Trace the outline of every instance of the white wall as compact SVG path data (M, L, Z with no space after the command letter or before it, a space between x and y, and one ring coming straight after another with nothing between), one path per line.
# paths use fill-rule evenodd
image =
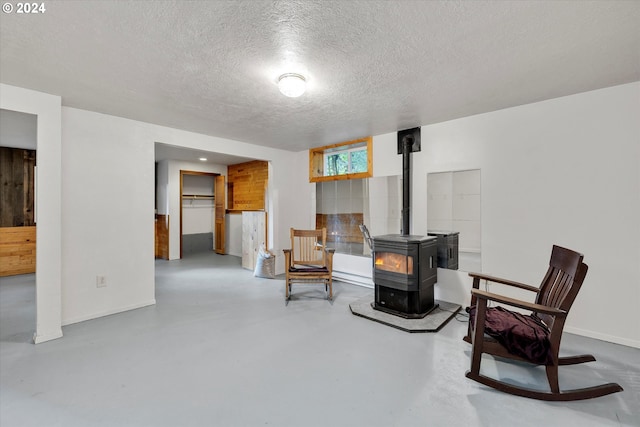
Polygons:
M427 193L428 199L427 226L429 230L451 230L459 232L459 248L461 252L480 253L481 247L481 170L474 170L456 171L429 173L427 177Z
M61 103L60 97L2 84L0 84L0 108L15 111L37 115L37 160L38 169L36 187L37 222L36 269L36 330L34 336L35 344L62 337L61 322L61 286L62 268L61 245Z
M297 154L130 120L82 110L64 107L62 116L63 168L62 226L64 231L62 242L63 285L62 324L68 324L154 303L154 146L156 142L244 157L255 157L273 161L273 175L270 179L270 191L276 195L289 188L293 177L290 166ZM168 201L176 199L176 203L169 203L170 229L179 233L179 169L199 170L193 166L171 161L166 167ZM270 220L277 224L282 220L289 222L288 206L273 205ZM106 276L107 287L96 288L96 276ZM180 241L171 234L171 250L175 253L174 243ZM279 245L281 236L275 233L272 245ZM223 171L212 171L226 174L225 166Z
M402 176L394 175L396 176L373 177L368 180L368 204L367 209L369 213L365 218L365 224L367 224L371 235L397 234L401 232L402 224Z
M225 247L227 255L242 257L242 214L227 214L226 217L225 229L226 233L225 240Z
M481 168L482 182L482 263L484 272L538 285L545 272L552 244L558 244L585 253L585 261L590 267L586 280L567 321L567 331L640 348L640 330L635 312L640 303L640 179L640 83L633 83L422 127L422 152L414 154L413 231L426 231L426 199L423 195L427 172ZM470 282L464 274L440 270L436 297L457 302L468 303Z
M566 331L640 348L640 334L636 313L640 298L640 147L640 82L629 84L546 101L422 127L422 151L412 154L412 234L425 234L427 230L426 173L456 170L481 169L481 214L482 264L484 272L538 285L547 267L552 244L559 244L582 252L590 268L585 282L568 318ZM468 305L471 281L465 272L438 269L437 299ZM374 173L401 174L401 158L396 153L395 133L374 137ZM370 265L347 255L336 254L336 269L357 276L371 277Z
M62 323L69 324L155 303L154 282L154 234L153 223L154 201L154 144L145 133L145 124L111 116L65 107L62 112L63 163L63 222L62 254L63 260L63 300ZM106 276L106 287L96 288L96 276Z
M269 210L268 217L269 227L273 226L273 236L269 235L269 243L270 249L276 256L276 274L284 273L283 249L290 248L290 227L304 229L315 228L316 196L314 183L309 183L309 151L295 153L289 153L285 156L273 160L269 169L269 179L268 202Z
M213 205L213 200L200 199L202 200L190 200L192 199L183 201L183 235L213 233L214 210Z

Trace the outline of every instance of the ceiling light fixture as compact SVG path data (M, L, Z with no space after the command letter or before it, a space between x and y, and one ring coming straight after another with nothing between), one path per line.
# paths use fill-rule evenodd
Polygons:
M280 92L284 95L288 97L299 97L305 92L306 88L306 81L305 77L299 74L295 73L285 73L280 76L278 80L278 85Z
M199 158L200 161L207 161L207 158L203 157Z

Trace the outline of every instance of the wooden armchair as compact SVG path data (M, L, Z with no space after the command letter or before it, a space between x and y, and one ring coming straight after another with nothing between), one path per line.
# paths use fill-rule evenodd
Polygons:
M557 246L553 246L549 268L539 288L512 281L475 273L469 273L473 280L473 284L468 333L464 340L472 344L471 369L466 373L466 377L504 392L534 399L553 401L567 401L594 398L624 390L617 383L611 383L580 389L560 391L558 381L558 366L595 361L593 355L584 355L568 357L558 357L564 324L570 308L585 278L588 267L583 262L583 256L577 252ZM533 364L545 366L550 392L516 386L481 374L480 367L483 353ZM518 288L536 293L535 303L526 302L478 289L481 280ZM508 310L501 306L487 307L489 301L530 311L530 316Z
M298 230L291 228L291 249L284 249L286 284L285 296L288 301L291 294L291 284L294 282L321 282L325 284L325 292L328 292L328 299L332 300L333 296L332 287L332 268L333 256L335 249L326 248L326 227L319 230Z

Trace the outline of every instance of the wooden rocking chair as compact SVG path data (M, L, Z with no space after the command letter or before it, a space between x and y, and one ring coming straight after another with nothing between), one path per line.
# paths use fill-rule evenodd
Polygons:
M321 282L325 284L325 292L328 292L328 299L332 300L333 296L332 285L332 265L335 249L326 247L326 227L319 230L298 230L291 228L291 249L284 249L286 284L285 296L288 301L291 294L291 284L294 282Z
M558 366L595 361L593 355L583 355L568 357L558 357L564 324L570 308L585 278L588 267L583 262L583 256L577 252L557 246L553 246L549 268L539 288L512 281L470 272L473 282L468 335L463 339L472 344L471 369L466 373L466 377L503 392L535 399L551 401L566 401L595 398L624 390L616 382L580 389L560 391L558 381ZM480 366L483 353L501 357L545 366L550 392L521 387L480 374ZM481 280L523 289L537 294L535 304L480 290L479 286ZM494 301L498 303L530 311L530 316L507 310L502 307L487 307L487 301Z

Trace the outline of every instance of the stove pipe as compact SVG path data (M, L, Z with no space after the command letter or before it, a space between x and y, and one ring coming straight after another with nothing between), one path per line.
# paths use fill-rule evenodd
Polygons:
M402 226L401 230L403 236L408 236L410 233L410 189L411 171L410 156L413 143L413 135L405 135L402 139L403 176L403 195L402 218Z
M412 152L420 151L421 147L420 140L420 127L403 130L398 132L398 154L402 154L403 160L403 195L402 218L402 227L401 232L402 236L408 236L410 233L410 209L411 205L410 201L411 191L411 160L410 156Z

